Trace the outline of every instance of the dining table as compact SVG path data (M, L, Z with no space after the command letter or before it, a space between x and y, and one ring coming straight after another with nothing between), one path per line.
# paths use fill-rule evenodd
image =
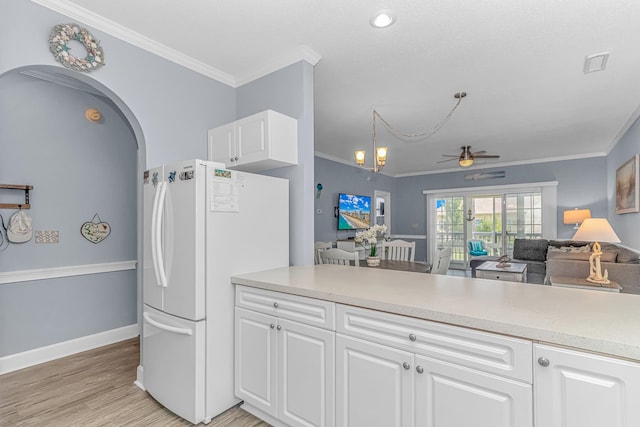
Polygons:
M426 273L430 271L431 265L426 263L420 262L409 261L393 260L380 260L380 264L374 267L368 265L366 260L360 260L359 263L360 267L364 267L385 269L411 272Z

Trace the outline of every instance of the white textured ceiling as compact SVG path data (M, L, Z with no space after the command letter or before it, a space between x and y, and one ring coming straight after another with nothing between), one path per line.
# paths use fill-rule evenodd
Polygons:
M34 0L49 7L76 11L80 17L105 18L215 69L239 84L310 49L322 58L315 68L315 151L324 157L352 164L354 149L367 149L370 163L373 107L393 126L410 134L428 130L447 114L456 102L452 95L461 90L469 93L446 125L431 137L413 142L396 138L378 125L378 144L390 147L385 172L393 176L456 169L456 162L438 163L443 154L458 154L462 145L502 156L474 165L471 169L508 164L606 154L637 116L640 103L640 1L634 0L264 0L73 0ZM373 29L368 22L372 12L384 8L394 10L398 21L389 29ZM611 52L605 71L583 74L584 57L604 51Z

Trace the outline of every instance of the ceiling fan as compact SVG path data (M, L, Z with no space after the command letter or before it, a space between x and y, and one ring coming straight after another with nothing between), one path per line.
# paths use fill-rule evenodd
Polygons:
M462 167L469 167L474 163L474 159L481 158L499 158L499 155L492 155L486 154L485 155L486 151L471 152L470 146L461 146L462 151L460 155L442 155L445 157L451 157L450 159L442 160L436 163L441 163L454 160L458 160L459 165Z

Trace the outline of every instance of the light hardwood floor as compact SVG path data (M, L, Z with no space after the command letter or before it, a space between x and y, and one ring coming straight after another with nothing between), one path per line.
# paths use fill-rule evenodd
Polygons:
M160 405L148 394L134 385L139 358L139 339L136 338L38 365L0 376L0 426L92 427L97 426L188 426L192 424L178 417ZM208 426L268 427L270 426L239 408L234 407L215 418Z

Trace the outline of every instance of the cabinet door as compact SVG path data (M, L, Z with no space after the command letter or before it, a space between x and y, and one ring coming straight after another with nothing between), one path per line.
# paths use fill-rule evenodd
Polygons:
M236 130L238 165L259 161L268 158L268 142L267 138L268 126L268 116L266 111L236 121Z
M374 343L336 334L336 425L343 427L412 427L414 402L413 389L413 354Z
M239 155L236 152L235 129L235 123L230 123L208 131L208 160L224 163L226 167L234 165L236 160L235 157Z
M415 362L415 392L416 426L427 427L458 427L463 426L486 427L529 427L533 425L532 393L531 385L426 357L416 355Z
M276 400L276 341L277 337L276 330L276 318L240 308L235 308L235 350L236 360L234 373L235 377L235 393L237 397L242 399L266 413L275 417L277 413Z
M534 373L536 427L623 427L640 426L640 406L637 401L640 394L640 364L544 345L534 345L535 368Z
M277 333L278 339L278 419L291 426L314 426L333 427L335 422L335 333L330 331L278 318L279 329Z

